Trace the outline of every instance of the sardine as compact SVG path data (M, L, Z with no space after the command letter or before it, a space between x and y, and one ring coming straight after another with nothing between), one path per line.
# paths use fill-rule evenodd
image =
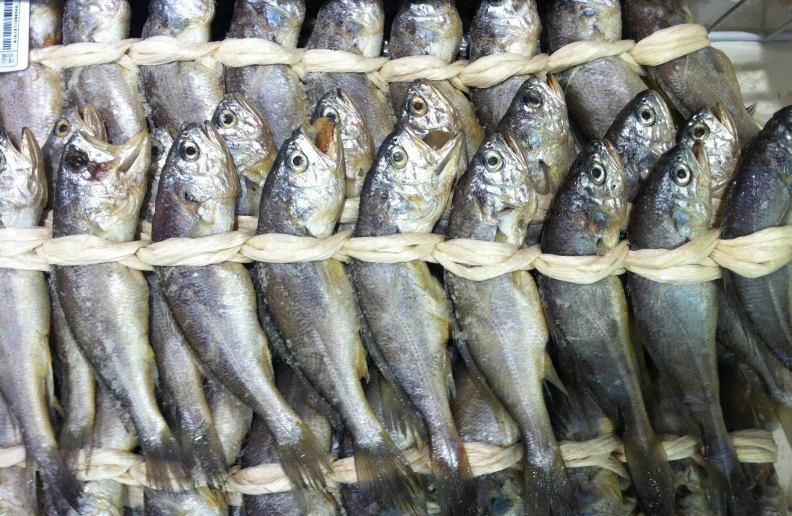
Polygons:
M535 55L539 46L538 41L542 28L535 0L484 0L472 20L469 33L471 62L486 56L503 53L511 53L531 57ZM524 76L513 76L502 83L485 89L478 88L472 89L471 96L482 124L486 127L488 132L494 131L509 108L519 89L528 77Z
M217 107L211 120L223 138L233 159L241 186L236 208L237 215L253 216L258 213L264 183L278 152L268 125L260 111L241 94L227 94Z
M586 139L603 138L609 127L624 107L647 87L641 79L620 57L604 57L565 71L557 75L566 95L571 121ZM549 51L553 52L570 43L578 41L604 41L615 42L621 40L622 33L621 8L618 0L557 0L553 5L548 18Z
M702 108L714 109L718 103L722 103L734 118L740 139L746 143L758 133L759 128L746 109L737 82L731 79L734 75L733 65L726 55L708 46L692 53L653 67L648 67L650 76L658 84L674 106L687 119ZM638 42L659 30L685 23L693 22L686 0L624 0L624 16L628 36Z
M422 502L415 495L413 475L409 465L367 403L361 380L369 376L352 286L341 262L330 259L325 261L287 264L256 263L255 270L259 290L286 344L289 359L331 406L337 409L354 442L354 454L358 480L364 493L398 509L418 508ZM320 118L309 133L298 130L284 145L265 185L258 222L257 234L275 233L322 238L332 235L340 217L345 197L345 178L343 147L339 128L327 118Z
M223 96L222 66L218 64L212 69L197 61L180 61L171 63L141 67L141 80L151 112L152 125L160 127L170 125L178 129L188 123L209 120ZM210 27L215 15L215 0L155 0L149 3L149 15L143 28L142 37L169 36L186 43L207 43L210 39Z
M674 492L671 472L661 442L651 427L642 398L635 355L629 336L626 299L620 279L614 276L589 284L574 284L539 275L538 280L551 334L559 353L580 365L580 374L584 375L586 387L592 391L596 401L614 422L623 439L628 467L644 514L671 514L674 506ZM603 255L618 243L621 223L626 215L626 174L615 148L606 140L597 140L589 144L577 158L557 193L545 224L542 236L542 252L570 256Z
M711 506L715 514L753 514L755 510L747 484L728 436L719 402L716 345L718 294L715 282L680 284L664 284L630 273L628 287L635 316L645 347L661 374L670 378L692 422L691 429L704 445ZM702 144L695 145L692 150L680 143L664 154L651 170L644 188L636 201L629 232L631 249L674 249L707 232L711 226L710 175L708 159Z
M368 57L379 57L382 51L384 28L384 19L383 0L327 0L320 9L312 32L306 46L307 49L327 49L344 51ZM379 147L382 142L394 129L393 118L387 95L376 87L364 74L354 73L317 73L308 73L305 79L309 111L313 111L314 107L327 92L333 89L342 89L350 95L362 110L371 130L375 146Z
M392 24L390 44L390 57L394 59L411 56L430 55L438 58L450 64L455 60L461 44L463 29L461 20L455 5L455 0L413 0L403 2ZM448 81L436 81L435 85L448 97L456 110L465 133L467 152L469 156L473 156L483 139L483 132L475 113L473 105L468 98ZM390 87L391 105L397 115L403 109L410 83L391 83Z
M430 458L439 502L443 513L451 515L474 514L476 509L470 467L449 407L449 395L454 393L447 344L450 337L450 313L442 285L430 272L425 262L385 264L353 260L350 269L365 325L374 337L366 343L379 367L390 381L396 381L423 416L430 435ZM355 237L388 235L402 232L429 233L445 209L456 174L460 155L464 148L464 135L433 131L423 139L405 126L389 136L380 148L364 185Z
M517 272L480 282L467 280L446 271L445 284L459 328L454 341L471 369L482 374L487 384L519 426L524 446L525 514L576 514L575 493L567 474L542 396L544 376L550 365L545 348L549 336L536 283L527 271ZM494 133L486 139L455 189L448 237L503 242L519 247L525 239L529 223L537 208L537 198L530 181L529 168L518 144L511 136Z
M64 96L59 73L39 63L30 63L29 67L25 70L0 74L0 126L11 134L21 134L24 126L32 130L37 142L44 143L55 122L63 110ZM63 0L31 0L30 5L30 16L29 21L30 33L29 42L31 50L60 44L62 39L62 22Z
M58 266L55 271L59 299L74 337L98 378L131 416L138 434L147 464L147 480L155 487L167 489L182 487L186 479L180 447L159 410L154 392L154 358L149 343L149 293L143 274L117 262L81 266ZM150 143L146 131L141 131L124 145L114 146L80 133L71 138L65 149L60 168L54 206L54 237L85 234L98 236L114 242L125 242L133 239L145 191L146 174L150 159Z
M500 122L499 129L512 135L519 144L530 167L531 179L536 192L542 194L555 193L577 155L575 140L570 126L564 93L559 83L553 76L548 74L546 81L532 76L523 83Z
M227 262L203 267L156 267L159 283L178 324L201 363L238 397L264 418L277 443L279 455L285 472L299 491L324 489L323 469L329 469L326 456L309 429L276 389L265 335L258 321L254 289L249 273L241 263ZM201 126L191 123L178 135L162 173L152 231L152 239L156 242L175 237L187 238L204 236L230 231L235 225L235 203L240 187L231 156L217 130L208 120Z
M47 482L60 509L66 511L69 506L75 507L80 493L80 486L66 467L60 453L50 413L56 402L49 346L50 316L49 294L44 272L0 268L0 304L5 307L0 317L0 389L19 422L24 438L27 453L34 459ZM20 228L37 226L47 200L47 189L41 152L31 130L25 128L18 143L0 131L0 228Z
M310 121L313 125L321 118L326 118L338 124L343 146L345 173L345 190L347 198L359 197L365 177L373 162L376 151L368 124L362 112L356 102L345 92L339 89L329 91L317 104Z
M106 123L110 143L121 144L147 128L146 115L136 73L116 63L65 69L62 73L65 89L65 108L89 104L93 104L101 114ZM68 44L82 42L115 43L129 37L131 10L127 0L71 0L66 4L63 21L63 43Z
M724 196L736 173L739 160L741 147L736 125L730 114L723 104L718 103L713 110L703 108L694 114L679 131L677 136L679 142L691 147L697 142L701 142L705 148L708 158L712 180L711 195L719 198Z
M239 93L245 96L260 110L272 131L277 149L291 135L294 129L301 126L309 112L305 90L297 74L289 65L267 65L236 68L225 67L225 93ZM294 49L297 45L298 38L305 16L305 0L236 0L234 10L227 38L260 38L275 42L286 48Z
M723 239L730 239L747 235L763 229L792 223L792 116L792 106L781 109L775 114L753 141L745 149L736 175L723 209L721 228ZM792 315L790 300L792 293L792 265L787 264L770 274L756 278L746 278L728 270L723 271L727 292L739 310L745 313L752 329L787 368L792 367Z

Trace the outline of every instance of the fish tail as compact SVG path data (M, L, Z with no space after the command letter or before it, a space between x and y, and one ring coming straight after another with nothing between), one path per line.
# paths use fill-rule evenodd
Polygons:
M578 496L574 485L569 479L560 453L556 453L554 459L550 465L544 458L536 458L539 460L531 460L534 445L529 443L524 438L525 446L524 455L526 459L524 463L524 514L540 516L575 516L579 514L578 503Z
M295 432L291 432L287 439L282 436L276 436L276 449L278 457L286 475L295 487L294 495L304 514L310 506L306 491L313 491L326 492L326 484L324 472L332 470L327 454L316 439L309 427L303 421L298 420Z
M214 424L205 424L195 430L190 437L189 451L193 464L194 475L196 479L204 482L211 490L224 490L228 475L223 447Z
M722 422L713 421L713 425L702 428L702 439L705 444L705 453L710 502L714 514L719 514L737 516L746 516L758 513L749 485L730 441L726 427Z
M82 489L81 485L67 467L57 448L53 446L29 451L40 467L40 471L51 494L53 502L61 511L68 512L70 507L76 510L79 506L79 501Z
M424 501L409 463L387 434L383 429L375 438L365 442L356 439L353 444L354 460L359 484L364 495L369 499L380 500L385 507L406 511L410 514L422 514L425 509Z
M438 502L444 515L453 516L471 516L477 514L477 503L472 472L465 449L454 428L452 434L447 431L443 433L432 433L430 438L431 464L432 472L435 477L435 483Z
M87 425L80 425L77 429L70 425L64 425L58 435L58 444L61 451L66 457L68 463L72 463L77 460L80 452L85 451L88 455L93 447L93 428Z
M675 493L672 474L664 449L660 440L650 428L647 432L642 433L633 429L625 432L623 437L625 453L629 470L643 513L647 516L674 514L675 505Z
M188 462L179 443L167 427L156 438L141 435L141 446L146 464L147 480L148 485L156 490L177 491L182 491L188 488L189 484L188 477L184 465Z

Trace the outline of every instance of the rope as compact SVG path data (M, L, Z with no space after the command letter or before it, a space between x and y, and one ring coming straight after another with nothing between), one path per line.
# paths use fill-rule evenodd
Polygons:
M464 61L449 63L434 56L412 56L391 60L381 57L368 58L348 52L323 49L301 49L285 48L273 42L256 38L234 39L205 43L186 43L167 36L155 36L144 40L130 39L111 44L97 43L78 43L65 46L54 46L30 50L30 61L57 70L116 62L133 71L139 66L150 66L174 62L193 61L222 74L221 65L233 67L280 64L293 67L302 79L309 72L365 73L377 87L386 90L389 82L410 82L416 79L450 80L458 89L466 91L469 87L484 88L496 85L514 76L558 72L604 57L621 57L637 74L646 75L643 66L655 66L709 46L710 41L705 28L695 24L681 24L658 31L638 43L628 40L614 42L594 41L573 42L550 55L542 54L530 57L512 53L488 55L471 63Z

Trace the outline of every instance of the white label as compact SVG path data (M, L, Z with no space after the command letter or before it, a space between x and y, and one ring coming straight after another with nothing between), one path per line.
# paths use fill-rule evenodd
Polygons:
M9 72L23 70L28 67L29 58L28 54L29 46L29 23L30 9L29 0L0 0L0 72Z

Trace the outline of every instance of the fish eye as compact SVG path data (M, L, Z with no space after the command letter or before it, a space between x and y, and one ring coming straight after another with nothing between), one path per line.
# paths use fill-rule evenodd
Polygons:
M416 116L422 116L426 114L428 109L426 102L422 98L418 96L413 96L409 101L409 108L410 112Z
M57 137L63 137L67 136L70 132L70 122L65 117L61 117L58 121L55 126L54 132Z
M296 150L291 153L288 159L289 166L292 171L296 173L301 173L306 171L308 167L308 159L300 150Z
M639 120L642 125L646 126L650 126L654 124L656 120L656 115L655 110L651 106L645 105L641 105L638 109L637 115Z
M65 157L64 156L65 163L69 170L79 173L83 171L87 168L88 164L88 158L87 154L83 151L78 149L73 149L71 152L67 153Z
M185 140L181 145L179 149L179 154L182 159L192 162L197 160L200 155L200 150L198 146L194 141L190 140Z
M404 168L408 161L408 157L406 151L401 146L396 146L391 150L390 155L390 161L393 166L397 168Z
M710 133L710 129L706 124L702 122L698 122L692 127L691 131L691 135L694 140L700 141L704 141L709 137Z
M680 186L687 186L690 182L692 178L692 173L690 169L686 165L679 163L681 164L677 164L672 173L675 183Z
M328 106L322 112L321 117L326 118L331 121L337 121L338 119L338 113L336 109L332 107Z
M497 152L493 150L489 150L484 154L483 158L483 162L487 170L491 172L495 172L501 169L503 165L503 160L501 155Z
M218 119L218 125L225 129L229 129L234 127L237 122L237 118L233 111L226 109L219 114Z
M160 141L152 138L151 145L151 154L152 160L158 160L161 156L163 151L163 147Z
M537 93L533 91L529 91L524 94L522 99L523 103L530 106L534 108L538 108L542 106L543 102L542 97Z
M606 180L607 175L604 167L598 162L593 162L589 167L588 171L588 175L590 179L595 185L600 186L604 184Z

